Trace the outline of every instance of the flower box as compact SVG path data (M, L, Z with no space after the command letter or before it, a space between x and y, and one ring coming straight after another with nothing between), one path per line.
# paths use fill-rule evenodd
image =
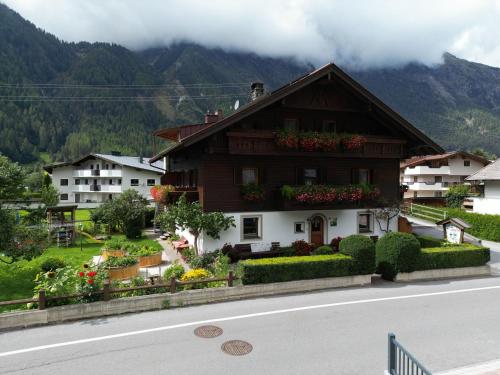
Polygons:
M162 262L162 252L159 252L156 254L145 256L141 256L137 257L139 261L139 267L147 267L160 265Z
M129 279L135 277L139 274L139 270L140 266L139 263L136 264L124 267L112 267L107 269L109 279L112 280L122 280Z
M104 249L103 251L102 249L101 255L103 260L107 260L110 257L122 257L126 255L126 251L121 249Z

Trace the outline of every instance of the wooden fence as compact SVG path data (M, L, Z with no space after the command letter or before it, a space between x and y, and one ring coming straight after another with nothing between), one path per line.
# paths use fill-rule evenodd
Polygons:
M227 277L200 279L201 280L180 281L172 277L167 284L161 281L155 284L153 280L150 285L122 288L111 288L110 281L106 279L103 286L103 289L90 293L83 293L59 296L48 297L44 289L39 290L37 298L31 298L6 301L0 301L0 307L14 305L18 305L32 303L38 303L38 310L44 310L47 306L47 302L52 301L59 301L77 298L96 296L102 296L100 300L103 301L110 301L113 294L118 294L135 291L144 290L151 290L163 288L167 289L171 293L176 293L178 288L179 287L198 284L204 284L206 285L213 282L226 282L228 287L233 287L234 281L239 279L233 275L233 271L230 271Z

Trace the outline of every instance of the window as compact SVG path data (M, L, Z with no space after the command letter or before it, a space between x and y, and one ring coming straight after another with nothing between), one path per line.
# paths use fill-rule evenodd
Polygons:
M104 167L105 170L109 170L109 164L105 164Z
M324 120L323 123L323 131L326 132L335 133L336 131L336 122L333 120Z
M147 179L147 185L150 186L154 186L156 181L154 180L156 179Z
M470 167L470 160L464 160L464 167Z
M418 198L418 192L416 191L413 192L413 197L416 198Z
M435 181L433 182L437 183L441 183L443 179L442 176L435 176Z
M61 179L60 181L60 185L63 186L68 186L68 179Z
M441 197L443 196L441 191L435 191L434 193L434 197Z
M242 168L242 184L254 183L258 183L258 168Z
M319 172L318 168L306 168L303 170L304 184L307 185L313 185L318 184L319 180Z
M304 233L305 231L305 222L295 222L294 225L294 233Z
M88 185L89 183L88 179L85 179L84 182L85 185Z
M118 185L121 185L122 184L122 180L120 179L118 179Z
M418 177L416 176L413 177L413 181L414 183L418 182Z
M60 200L63 201L67 201L68 199L68 194L60 194Z
M113 180L111 179L109 179L109 185L113 185Z
M116 164L112 164L112 169L116 169Z
M371 233L373 230L373 214L371 213L359 213L358 216L358 233Z
M356 184L368 184L372 183L372 170L365 168L354 168L356 169L352 169L351 174L352 172L351 179L351 183Z
M298 120L295 118L288 118L284 120L284 130L291 131L296 131L298 127Z
M80 179L75 179L74 185L75 184L76 185L80 185Z
M130 185L133 186L138 186L139 184L139 180L137 179L131 179L130 181Z
M90 166L91 171L92 170L94 169L94 165L92 163Z
M247 216L241 218L242 236L241 236L243 240L261 239L261 234L262 216Z

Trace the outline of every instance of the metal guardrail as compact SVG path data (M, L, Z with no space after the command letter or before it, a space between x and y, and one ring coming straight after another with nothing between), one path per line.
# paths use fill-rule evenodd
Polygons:
M388 337L388 366L387 373L391 375L432 375L432 372L427 369L398 342L395 335L389 332Z

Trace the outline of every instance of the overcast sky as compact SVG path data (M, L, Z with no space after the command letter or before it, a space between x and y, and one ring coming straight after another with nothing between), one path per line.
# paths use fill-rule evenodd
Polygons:
M0 0L40 27L66 41L101 41L118 43L132 49L142 49L153 46L168 45L177 41L191 41L207 46L250 51L269 56L292 56L318 65L330 61L343 65L362 67L394 66L410 61L417 61L429 64L439 63L443 52L448 51L460 57L494 66L500 66L500 0L297 0L293 1L263 0L28 0Z

